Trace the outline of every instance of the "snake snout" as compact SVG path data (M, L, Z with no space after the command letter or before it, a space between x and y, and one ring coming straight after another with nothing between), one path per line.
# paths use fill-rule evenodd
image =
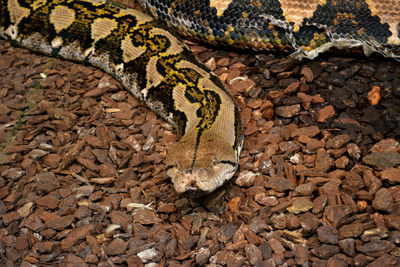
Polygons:
M177 193L182 193L187 192L191 194L210 193L232 177L238 165L238 161L237 154L233 147L223 139L215 137L213 140L205 139L197 146L183 140L170 149L167 155L166 161L168 168L167 173L171 178Z
M207 182L209 175L205 168L201 168L196 170L189 170L183 171L176 168L172 168L167 172L169 176L173 179L175 190L179 193L185 193L183 192L192 193L196 193L200 191L208 191Z
M200 191L201 191L197 185L196 181L194 180L192 180L191 184L189 184L186 188L185 192L189 194L196 194Z
M218 187L222 185L225 181L229 180L232 176L236 167L231 165L219 162L216 162L210 165L210 161L204 165L206 167L200 167L183 170L176 167L173 167L168 170L167 173L171 178L173 182L175 189L177 193L182 193L186 192L190 194L198 194L209 193L213 191Z

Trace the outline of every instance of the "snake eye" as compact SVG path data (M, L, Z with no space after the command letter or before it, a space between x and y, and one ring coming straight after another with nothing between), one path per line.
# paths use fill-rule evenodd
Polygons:
M178 160L176 160L176 162L175 162L177 167L179 168L177 169L181 169L181 168L180 164Z
M209 165L213 166L217 165L219 162L216 156L214 154L212 161L213 162Z

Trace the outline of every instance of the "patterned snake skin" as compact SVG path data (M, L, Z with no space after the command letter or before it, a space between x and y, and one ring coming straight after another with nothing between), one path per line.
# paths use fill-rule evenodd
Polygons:
M145 8L154 16L168 22L169 26L188 37L214 44L215 43L243 48L251 48L257 50L271 50L292 51L295 58L314 58L320 53L326 51L332 47L343 48L362 47L366 55L376 52L400 60L400 1L396 0L140 0Z
M167 170L177 192L211 192L231 178L237 169L243 141L243 135L239 111L232 98L218 79L196 60L186 47L157 21L145 14L104 0L0 0L0 37L20 46L48 55L90 64L110 74L135 96L163 118L176 127L180 138L179 142L169 150L166 158ZM362 46L367 55L374 51L399 60L399 1L355 0L321 0L230 0L142 0L142 4L156 17L187 35L213 43L258 49L277 49L285 51L294 51L296 56L312 58L332 47L345 47Z
M232 98L215 75L211 74L203 65L199 63L185 46L169 32L161 27L153 18L138 11L100 0L0 0L0 37L10 41L14 44L49 55L86 63L99 68L110 74L135 96L163 118L176 127L180 138L179 142L169 150L166 160L168 174L171 178L177 192L182 193L186 191L209 192L215 189L231 178L237 169L243 138L242 128L239 111Z

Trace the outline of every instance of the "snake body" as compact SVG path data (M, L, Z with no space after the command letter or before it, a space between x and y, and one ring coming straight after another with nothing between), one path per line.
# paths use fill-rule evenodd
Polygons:
M48 55L85 63L99 68L110 74L135 96L163 118L176 127L180 139L178 143L168 151L166 160L167 170L177 192L194 191L211 192L231 178L238 166L239 156L244 141L239 111L232 98L218 79L196 60L186 47L157 21L145 14L104 0L0 0L0 37L20 46ZM399 35L400 5L398 0L303 0L141 0L143 6L151 13L185 35L208 42L240 47L250 47L257 50L274 49L285 51L294 51L296 56L312 58L332 47L346 47L361 46L367 54L375 51L399 60Z
M220 44L242 48L251 48L255 50L277 50L293 52L292 56L296 58L314 58L320 53L328 50L333 47L342 48L362 47L366 55L377 52L400 61L400 1L396 0L141 0L144 7L154 16L168 22L169 26L188 37L214 44Z
M169 150L166 160L168 174L171 178L177 192L193 191L210 192L232 177L238 165L238 161L243 139L242 128L239 111L232 97L224 88L220 81L201 64L194 57L184 45L168 31L163 28L151 17L138 11L100 0L0 0L0 36L18 45L48 55L89 64L99 68L110 74L135 96L163 118L176 127L180 138L179 142Z

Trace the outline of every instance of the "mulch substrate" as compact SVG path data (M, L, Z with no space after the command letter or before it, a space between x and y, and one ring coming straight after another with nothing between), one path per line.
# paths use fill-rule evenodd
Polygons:
M284 55L229 52L188 43L191 49L220 78L235 97L242 114L245 137L244 150L241 155L240 168L234 179L215 192L202 198L177 195L166 173L164 162L167 148L178 140L175 131L133 97L108 75L94 68L34 54L0 40L0 266L13 266L233 266L400 266L400 63L376 56L370 58L324 55L314 60L295 61Z

